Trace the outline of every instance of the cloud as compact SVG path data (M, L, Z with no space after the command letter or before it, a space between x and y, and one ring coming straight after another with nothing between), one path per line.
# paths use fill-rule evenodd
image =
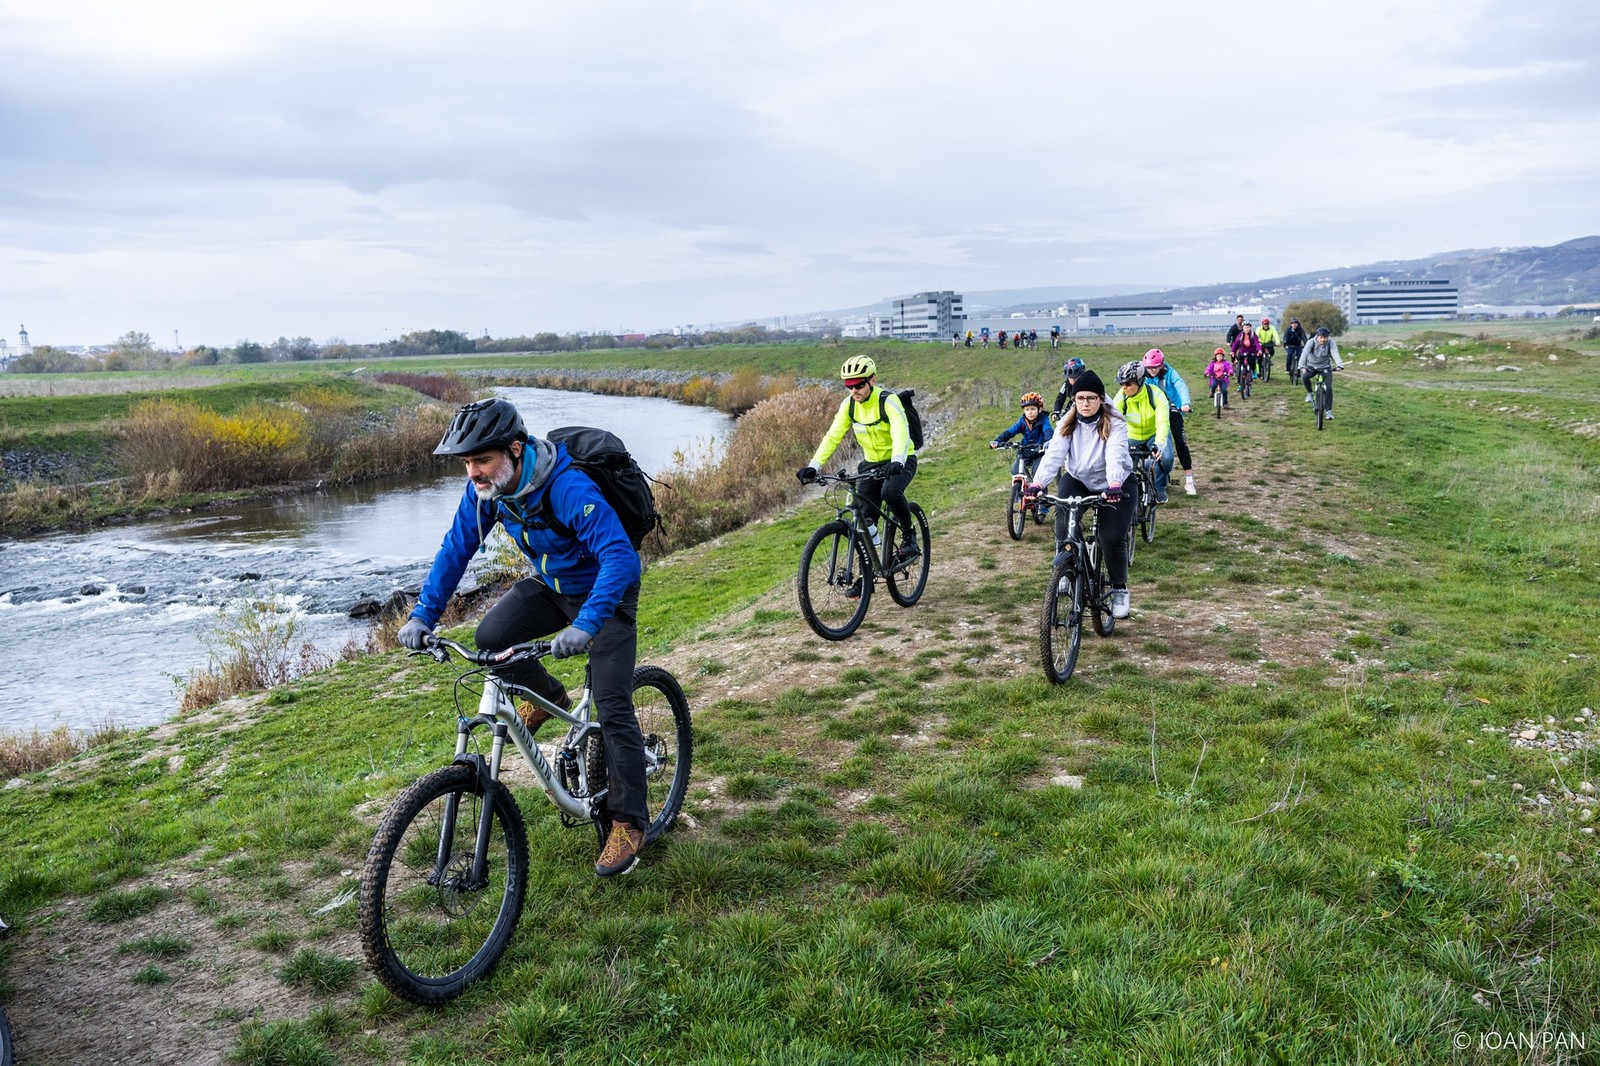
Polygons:
M1459 245L1552 242L1596 229L1598 15L1570 4L1354 0L1335 18L1323 9L1235 0L1199 7L1174 0L1087 9L1042 2L848 4L827 0L791 9L726 2L471 3L164 3L135 7L109 0L28 6L0 0L0 125L0 316L30 320L37 340L106 340L132 328L227 343L241 334L379 337L401 325L486 328L503 335L550 328L651 327L865 303L890 292L1146 279L1172 285L1291 272L1339 261L1408 257Z

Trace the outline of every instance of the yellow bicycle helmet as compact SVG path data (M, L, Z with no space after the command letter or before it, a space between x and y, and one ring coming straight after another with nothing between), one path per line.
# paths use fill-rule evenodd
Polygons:
M1038 407L1042 410L1044 406L1044 401L1042 396L1037 392L1028 392L1021 397L1020 406L1025 407L1031 405Z
M865 379L876 375L876 363L870 356L854 356L844 362L840 369L840 380Z

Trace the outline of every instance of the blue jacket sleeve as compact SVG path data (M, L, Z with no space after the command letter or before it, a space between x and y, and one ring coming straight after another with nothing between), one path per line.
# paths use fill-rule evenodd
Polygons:
M1191 395L1188 386L1180 374L1175 370L1169 367L1168 374L1173 384L1175 393L1173 407L1181 411L1182 407L1192 405Z
M572 624L593 635L611 618L627 589L640 580L642 570L639 557L615 512L592 480L580 471L573 470L557 477L549 489L547 503L555 517L572 531L585 551L597 561L598 571L589 594Z
M481 546L486 529L492 529L498 518L497 510L491 512L486 519L480 521L478 497L472 484L468 482L451 527L445 536L427 576L411 616L422 621L430 628L434 627L446 608L472 556Z

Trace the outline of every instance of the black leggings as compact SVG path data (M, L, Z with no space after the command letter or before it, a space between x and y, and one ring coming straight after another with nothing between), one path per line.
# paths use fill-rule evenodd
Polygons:
M1127 547L1127 536L1134 519L1135 502L1130 487L1117 504L1099 510L1097 537L1105 553L1111 584L1116 588L1126 588L1129 566ZM1058 480L1056 495L1063 496L1094 495L1097 491L1089 488L1063 470ZM1067 513L1065 508L1057 508L1055 529L1058 544L1064 541L1067 533Z
M1182 411L1174 407L1170 412L1170 427L1177 458L1181 467L1186 473L1192 470L1192 461L1191 456L1184 432Z
M1302 346L1294 345L1285 347L1286 360L1285 363L1285 369L1286 373L1293 373L1298 362L1299 362Z
M631 698L636 657L639 586L636 582L626 591L611 618L596 633L588 656L589 676L602 733L609 780L607 807L612 820L628 822L642 831L650 822L645 800L643 739ZM475 633L475 645L481 649L498 649L552 634L572 623L587 597L560 595L535 578L522 579L484 615ZM565 688L536 660L505 671L506 679L537 692L558 704L566 698Z
M914 477L917 466L917 457L907 456L902 473L882 479L875 479L858 483L856 490L863 501L870 505L864 512L868 517L882 504L886 504L892 516L901 529L904 544L915 542L915 534L905 493L907 487ZM858 467L858 473L865 473L881 469L887 465L889 460L874 462L862 462Z

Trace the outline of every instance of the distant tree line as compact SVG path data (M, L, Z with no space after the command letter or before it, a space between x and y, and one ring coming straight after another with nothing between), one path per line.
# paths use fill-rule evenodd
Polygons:
M540 332L530 336L474 338L456 330L416 330L392 340L371 344L352 344L335 337L319 344L308 337L280 337L269 345L243 338L227 349L201 345L180 353L155 349L148 333L129 331L105 351L80 354L44 345L11 360L5 370L15 373L56 373L147 370L282 361L339 360L418 356L637 349L660 350L722 344L755 344L794 339L814 339L816 334L803 331L769 329L753 326L679 334L624 335Z

